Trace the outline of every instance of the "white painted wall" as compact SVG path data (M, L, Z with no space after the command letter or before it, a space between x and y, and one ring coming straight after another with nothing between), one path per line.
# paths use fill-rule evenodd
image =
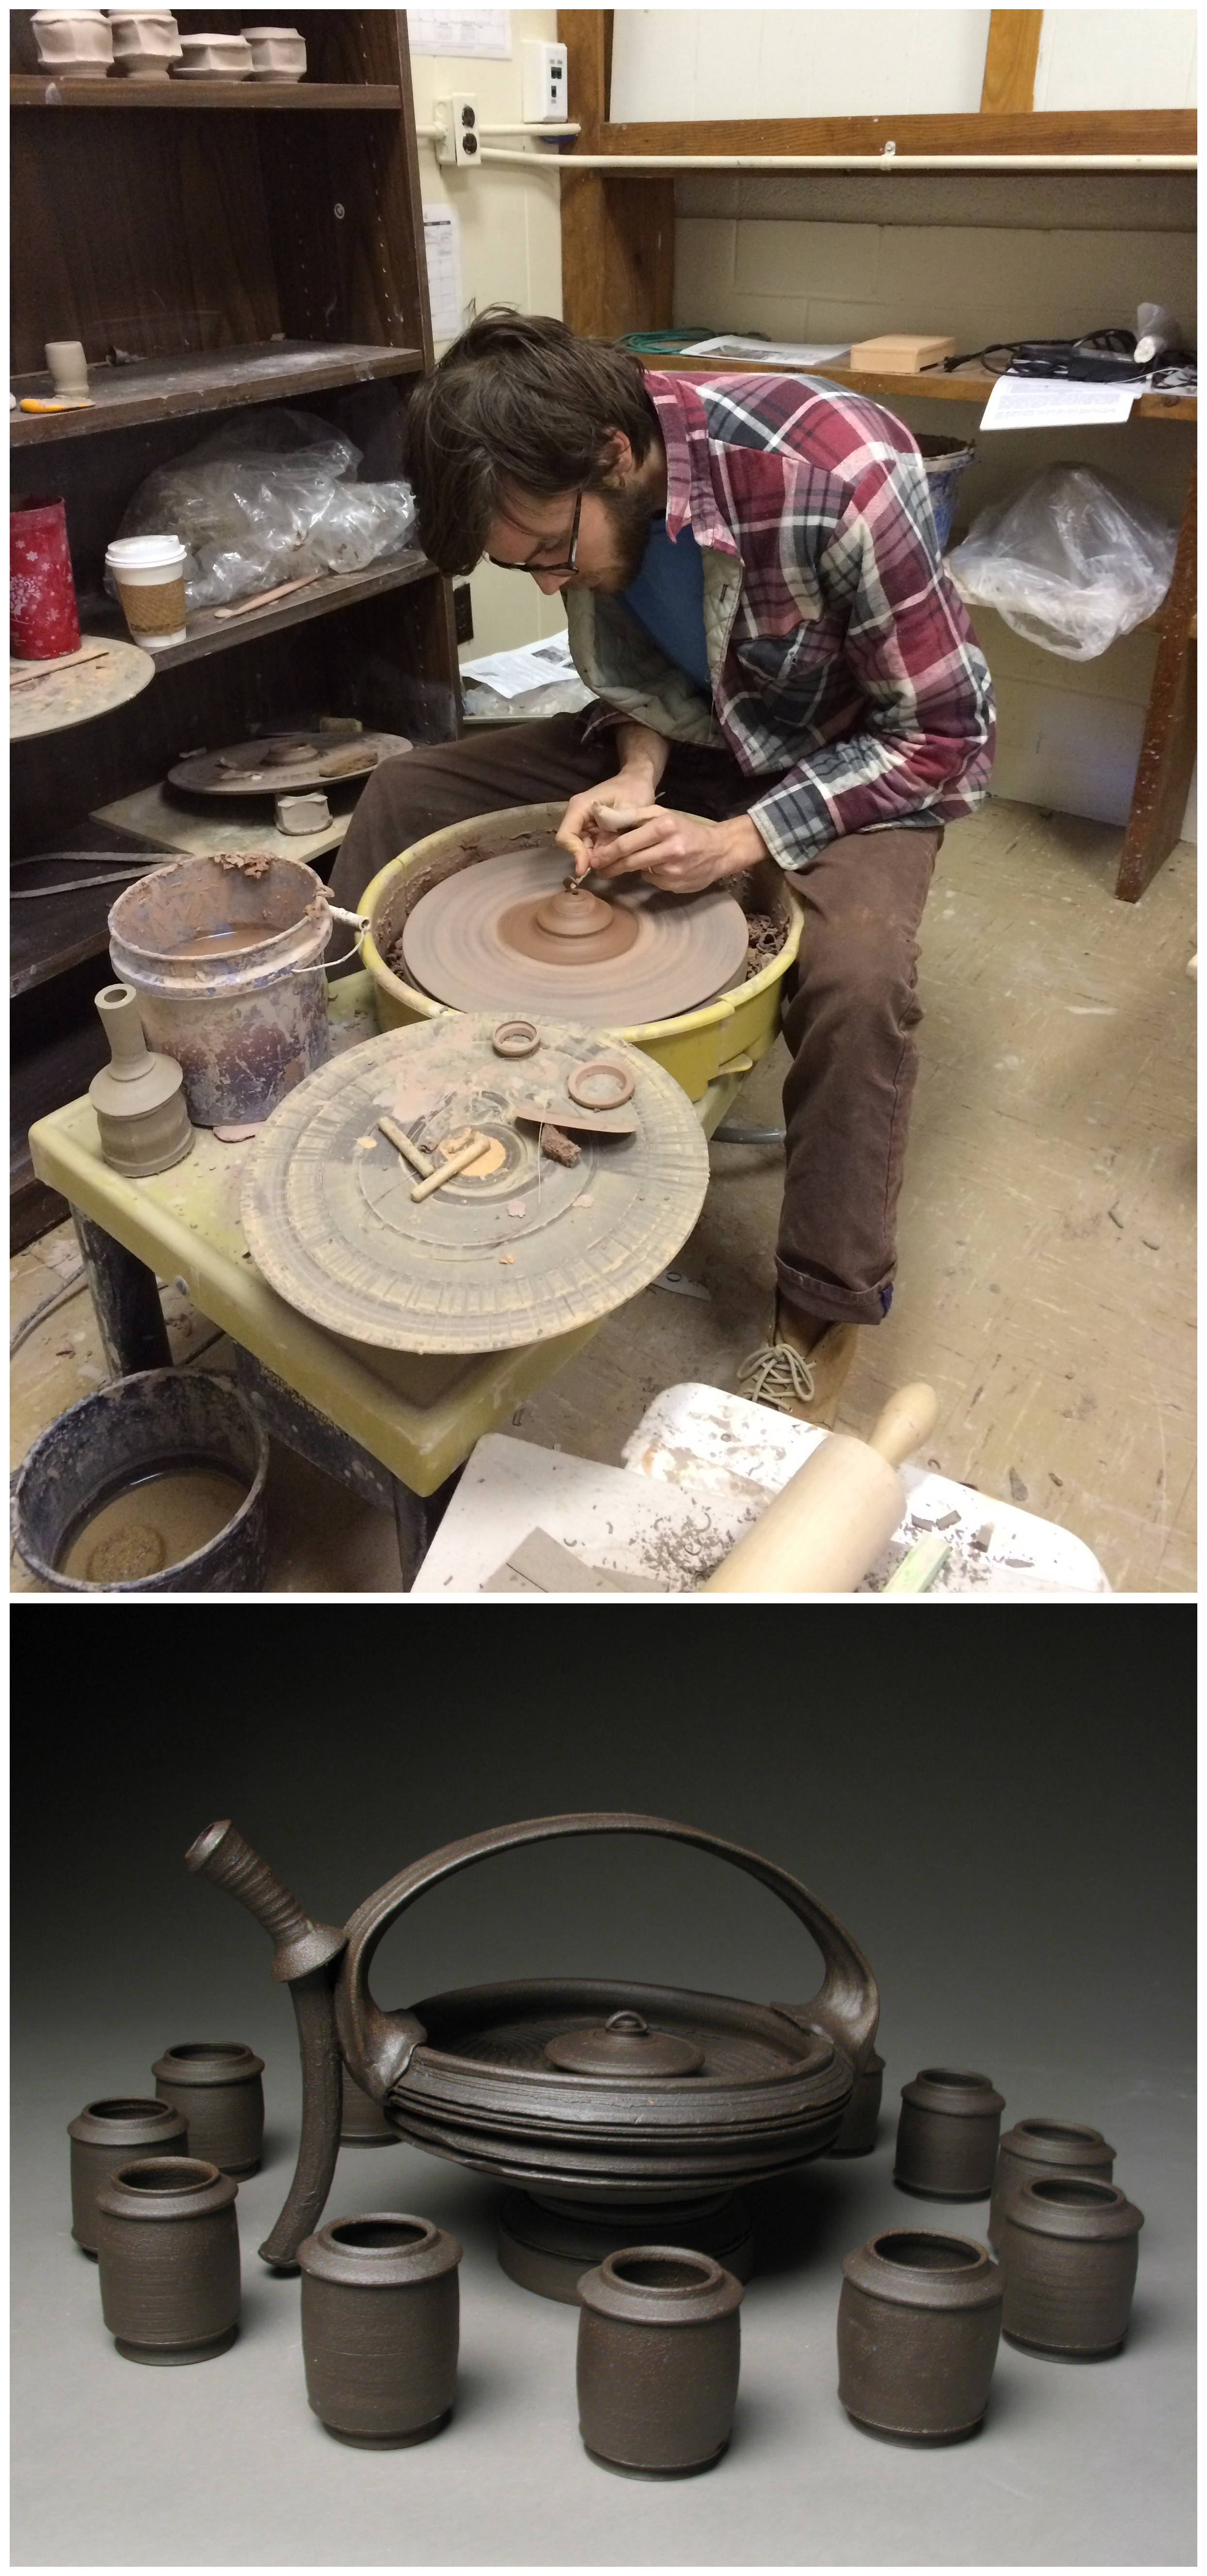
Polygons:
M979 107L990 12L958 9L871 9L855 6L825 11L619 8L615 12L611 115L633 121L892 113L975 112ZM1190 107L1195 99L1196 19L1194 10L1073 9L1044 12L1034 106L1050 110Z
M448 203L457 210L465 317L495 302L512 304L523 312L562 315L559 184L553 177L499 167L468 173L440 166L431 142L419 142L421 194L425 204ZM474 95L481 122L512 123L523 119L520 44L525 37L556 41L555 10L513 10L511 60L411 55L416 123L433 123L436 100L456 92ZM566 621L558 600L544 598L532 581L482 565L472 575L474 640L460 648L462 661L560 632ZM523 149L520 137L508 138L508 149ZM437 357L449 342L437 342Z
M824 11L702 9L654 10L620 7L614 18L611 115L615 121L635 121L922 112L975 112L979 106L990 13L986 10L841 9Z

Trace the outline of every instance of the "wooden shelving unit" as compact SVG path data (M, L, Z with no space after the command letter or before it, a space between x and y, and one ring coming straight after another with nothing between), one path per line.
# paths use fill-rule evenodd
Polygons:
M28 9L10 12L13 207L12 390L46 399L45 341L81 338L90 364L89 409L9 417L13 496L53 493L64 498L83 631L121 636L124 623L103 589L104 550L140 484L242 409L284 403L335 423L360 449L365 480L393 479L401 470L401 425L409 388L433 361L405 17L391 10L305 12L309 74L301 84L50 82L37 69ZM13 746L13 855L47 854L51 866L18 871L16 887L87 874L70 852L146 853L135 837L93 820L97 810L159 783L183 751L338 714L421 741L451 738L459 722L459 682L449 587L413 548L229 621L210 611L190 616L187 642L157 656L155 678L137 701L71 731ZM105 1057L91 997L105 971L106 918L116 885L11 905L14 1050L11 1234L19 1244L63 1212L33 1178L25 1140L29 1120L73 1097ZM224 13L224 23L256 24L255 14ZM108 363L110 349L133 353L134 364Z

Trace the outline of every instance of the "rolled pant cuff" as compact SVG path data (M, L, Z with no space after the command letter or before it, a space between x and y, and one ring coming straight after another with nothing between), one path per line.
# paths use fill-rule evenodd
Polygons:
M793 1266L777 1255L776 1268L779 1288L787 1301L832 1322L871 1325L882 1321L892 1301L893 1282L888 1279L870 1290L847 1291L831 1282L820 1280Z

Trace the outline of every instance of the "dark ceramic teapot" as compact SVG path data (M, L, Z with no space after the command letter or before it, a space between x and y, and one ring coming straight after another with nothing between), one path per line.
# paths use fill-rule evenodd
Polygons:
M292 1987L304 2072L303 2128L297 2168L284 2211L260 2252L270 2264L289 2269L325 2205L339 2142L342 2067L381 2108L392 2129L416 2145L522 2188L505 2203L501 2258L513 2276L553 2297L573 2298L576 2278L615 2244L668 2241L715 2253L740 2274L749 2258L749 2221L732 2196L738 2187L785 2171L833 2146L874 2047L878 1990L863 1954L824 1906L775 1864L694 1827L640 1815L603 1813L536 1819L472 1836L415 1862L368 1899L342 1931L313 1923L229 1823L217 1823L192 1846L186 1861L244 1902L275 1940L274 1976ZM450 1992L389 2013L373 2000L367 1977L385 1930L430 1887L499 1852L560 1837L616 1833L660 1836L727 1859L775 1893L812 1935L826 1964L822 1988L808 2004L768 2006L668 1987L596 1980L529 1980Z

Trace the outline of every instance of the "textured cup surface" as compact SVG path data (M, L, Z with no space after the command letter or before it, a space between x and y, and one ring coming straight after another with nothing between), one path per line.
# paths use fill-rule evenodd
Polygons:
M181 2111L188 2124L191 2151L226 2172L243 2178L257 2170L262 2150L264 2115L262 2076L264 2061L243 2043L178 2043L153 2065L157 2095Z
M202 2362L227 2349L236 2334L240 2303L240 2256L234 2205L238 2186L211 2163L195 2157L160 2156L123 2163L97 2192L98 2262L103 2316L123 2358L152 2365Z
M1118 2186L1081 2176L1044 2176L1021 2184L1004 2205L1000 2252L1005 2291L1003 2329L1008 2339L1036 2352L1069 2359L1091 2359L1117 2351L1124 2341L1130 2318L1143 2216Z
M1005 2201L1025 2181L1065 2173L1087 2175L1099 2181L1112 2181L1115 2151L1096 2128L1036 2116L1017 2123L1001 2140L995 2172L987 2230L990 2245L998 2247Z
M602 2463L634 2475L665 2477L688 2475L711 2466L724 2452L730 2437L739 2381L741 2284L711 2257L677 2248L642 2246L616 2251L580 2279L577 2378L581 2436L589 2453Z
M838 2316L839 2398L857 2423L902 2438L937 2443L959 2440L974 2431L984 2416L1001 2331L1003 2291L1000 2269L982 2245L956 2236L920 2230L885 2230L845 2258Z
M956 2200L985 2198L991 2194L1004 2101L988 2077L975 2071L928 2067L902 2089L902 2107L898 2124L894 2178L897 2187L922 2197Z
M159 2099L115 2096L92 2101L68 2126L71 2146L72 2235L85 2251L94 2255L97 2249L96 2193L118 2166L139 2156L188 2154L188 2136L186 2119L173 2105Z
M330 2222L299 2246L303 2351L309 2404L331 2434L354 2447L391 2448L422 2442L442 2429L453 2408L459 2341L458 2241L426 2220L407 2214L378 2213Z

